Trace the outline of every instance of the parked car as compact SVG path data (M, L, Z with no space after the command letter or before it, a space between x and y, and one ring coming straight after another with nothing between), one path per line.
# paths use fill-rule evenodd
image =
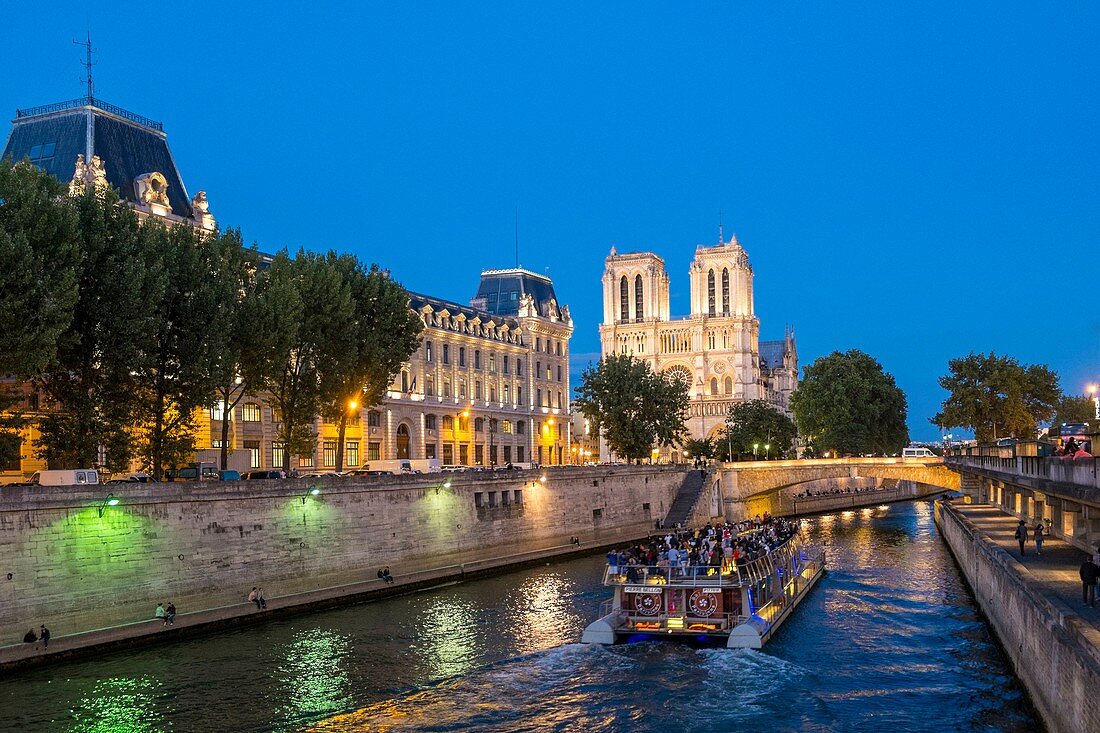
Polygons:
M235 470L223 470L218 472L218 479L224 481L236 481L241 480L242 477L240 472Z
M109 484L142 483L150 483L154 482L154 478L150 475L142 472L127 474L120 474L113 477L105 483Z
M284 479L285 475L282 470L257 470L255 471L250 471L242 475L241 476L241 480L263 480Z
M463 465L443 465L440 470L443 472L463 472L469 469L468 467Z

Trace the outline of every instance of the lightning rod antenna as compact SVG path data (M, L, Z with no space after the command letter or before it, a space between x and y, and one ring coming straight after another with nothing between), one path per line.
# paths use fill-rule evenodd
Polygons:
M80 64L85 68L86 74L86 78L81 81L86 84L87 92L87 97L90 103L94 96L94 83L93 79L92 68L97 62L92 62L92 57L94 49L90 37L90 31L89 31L84 42L73 40L74 44L85 47L86 51L86 60Z

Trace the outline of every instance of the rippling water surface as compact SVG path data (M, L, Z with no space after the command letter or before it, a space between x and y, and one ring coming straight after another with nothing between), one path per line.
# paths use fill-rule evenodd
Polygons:
M993 641L931 521L931 504L917 503L842 513L812 520L810 532L828 544L829 573L763 651L704 649L659 642L603 647L580 645L579 635L607 594L599 583L604 561L599 557L563 562L380 602L300 616L196 640L121 652L0 680L0 730L93 732L242 730L247 731L729 731L1035 731L1040 725Z

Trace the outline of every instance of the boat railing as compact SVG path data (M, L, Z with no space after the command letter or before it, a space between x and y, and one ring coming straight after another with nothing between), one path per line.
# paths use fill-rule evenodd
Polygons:
M725 586L732 587L741 585L743 580L738 571L731 565L723 566L698 565L685 567L645 566L638 565L618 566L609 565L605 568L604 585L641 586L704 586L708 587Z

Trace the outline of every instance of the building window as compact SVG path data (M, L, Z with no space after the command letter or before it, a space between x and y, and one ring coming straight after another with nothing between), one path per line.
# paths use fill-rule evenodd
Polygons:
M509 374L509 355L503 355L502 360L502 371L505 375Z
M505 464L512 463L512 447L506 444L503 448L503 459Z
M425 396L434 396L435 393L434 378L430 376L426 378L425 385Z
M467 384L465 379L461 379L459 383L459 397L463 399L467 398Z
M381 444L378 442L368 442L368 453L367 455L368 461L375 461L380 460L381 452L380 448Z
M450 350L448 344L444 344L442 347L442 364L450 364Z
M427 430L435 430L437 425L436 416L433 414L426 414L425 417L425 426Z
M475 465L484 465L484 446L480 444L476 444L474 448L474 461Z
M359 466L359 441L347 441L345 445L345 466ZM378 445L376 442L374 445Z
M557 367L557 382L563 382L563 376L562 365L558 364ZM643 347L643 353L644 351L644 345Z
M629 320L629 285L625 275L620 278L620 320L625 321Z
M635 319L642 319L644 311L643 292L643 282L640 274L636 276L634 285L635 291Z
M465 347L459 346L459 367L466 367L466 351Z
M521 377L523 369L522 370L523 365L523 361L517 357L515 364L516 377Z
M536 406L541 407L542 405L542 392L539 388L536 392Z
M522 436L525 432L525 420L517 420L515 424L515 433Z
M730 314L730 299L729 276L729 272L727 268L723 268L722 277L722 308L724 316Z
M453 430L454 426L454 421L452 416L448 415L444 415L442 419L442 426L444 430Z
M517 446L516 448L517 458L517 462L521 463L525 461L525 450L524 446Z
M518 405L523 405L523 390L522 386L517 386L516 391L516 401Z
M562 342L558 341L556 347L556 355L560 357L561 356L563 355L563 347Z
M536 364L536 368L535 372L536 374L536 378L541 378L542 367L541 366L541 361L537 361Z
M497 402L497 389L495 385L491 385L490 388L490 402Z
M510 387L507 383L503 387L503 398L505 403L510 403Z
M453 445L446 443L443 446L443 456L442 460L444 465L452 465L454 462L454 456Z
M272 467L280 468L285 465L285 444L281 442L272 442Z
M542 342L541 337L537 337L536 342L536 351L541 351L542 349Z
M562 409L563 401L562 391L561 393L560 389L557 393L557 407L558 409Z
M549 363L547 366L546 375L546 380L548 381L552 380L553 376L552 375L552 367Z
M308 456L299 456L299 467L311 468L314 467L314 458L312 454Z
M482 384L480 380L475 380L475 393L474 397L478 400L482 399Z
M434 443L429 443L425 445L425 458L430 459L436 458L437 450L437 445Z
M261 408L259 404L255 403L246 403L242 409L242 418L244 422L261 422Z
M474 350L474 369L481 369L481 354L479 350Z
M243 447L249 454L249 464L250 468L260 468L261 464L260 441L255 441L247 440L243 442Z
M210 419L213 421L221 421L225 410L225 401L219 401L210 408ZM232 409L228 413L229 420L232 421L233 417Z
M512 421L506 419L502 421L502 432L505 434L512 434Z
M336 442L323 441L322 462L323 467L336 467L336 458L337 446Z
M708 313L711 317L716 315L715 292L715 275L713 269L708 271L707 285L708 287Z
M484 419L480 417L474 418L474 432L483 432L484 428Z
M211 449L221 449L225 444L224 440L218 439L211 439Z
M425 360L430 363L432 360L432 341L425 341Z
M452 392L451 383L449 378L444 378L443 385L443 397L452 397Z
M380 412L372 410L368 412L368 427L380 427Z
M490 372L495 372L496 368L496 364L495 353L490 353L488 357L488 368Z

